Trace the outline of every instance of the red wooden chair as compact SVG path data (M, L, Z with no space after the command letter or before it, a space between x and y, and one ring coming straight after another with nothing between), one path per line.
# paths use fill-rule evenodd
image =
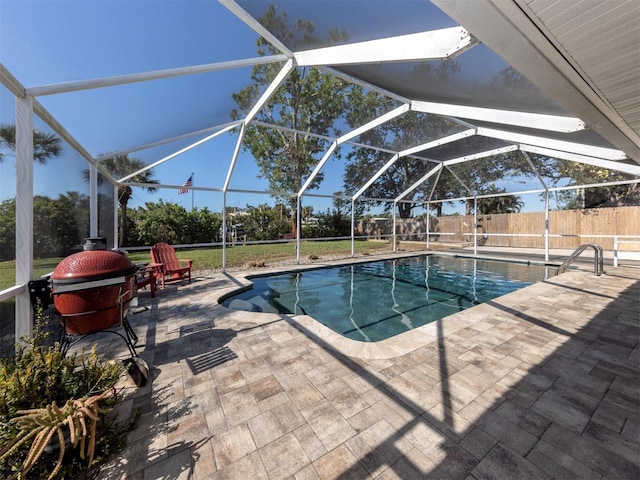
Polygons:
M151 249L150 253L153 264L159 264L161 284L163 289L165 286L165 282L176 281L180 281L186 277L191 284L191 276L192 260L178 259L176 255L175 250L172 246L163 242L154 245Z

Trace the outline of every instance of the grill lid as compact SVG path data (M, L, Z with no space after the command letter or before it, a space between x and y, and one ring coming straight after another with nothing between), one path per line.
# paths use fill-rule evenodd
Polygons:
M57 266L51 275L51 279L54 286L57 284L69 284L86 282L100 280L129 275L134 273L135 267L128 257L121 252L102 250L87 250L70 255L62 260Z

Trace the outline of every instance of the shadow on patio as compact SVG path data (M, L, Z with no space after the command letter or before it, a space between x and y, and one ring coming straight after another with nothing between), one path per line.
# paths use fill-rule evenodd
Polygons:
M637 478L640 473L639 423L639 325L640 269L612 269L605 278L574 271L475 308L483 317L456 330L447 327L447 318L439 322L437 340L401 357L385 360L365 360L344 356L294 320L283 316L264 317L198 304L206 290L206 281L195 289L164 296L159 307L143 314L137 323L147 322L147 346L142 356L157 367L152 382L132 395L124 412L141 411L139 426L129 437L127 449L122 457L103 471L101 478L199 478L254 478L356 478L479 478Z
M518 357L517 351L533 345L542 349L558 334L568 340L537 364L528 364L525 358L520 366L521 378L513 384L507 375L493 385L495 368L483 369L486 363L492 363L482 345L475 344L468 352L476 350L480 357L459 370L448 366L445 342L439 329L440 402L425 410L424 401L419 401L402 388L392 388L345 357L340 360L390 399L401 403L415 417L385 438L367 430L347 441L346 445L359 461L335 478L391 477L385 470L388 466L398 478L624 478L638 478L640 471L639 427L640 407L638 388L640 376L638 340L640 329L638 302L640 295L640 282L634 282L583 327L573 334L558 326L493 302L489 304L547 332L521 324L526 333L500 345L502 352ZM407 439L420 449L413 460L402 444ZM489 389L465 405L464 395L473 396L488 385ZM601 295L574 287L564 286L580 294ZM405 373L420 364L404 361ZM462 374L471 366L475 378ZM321 345L323 341L315 336L314 341Z

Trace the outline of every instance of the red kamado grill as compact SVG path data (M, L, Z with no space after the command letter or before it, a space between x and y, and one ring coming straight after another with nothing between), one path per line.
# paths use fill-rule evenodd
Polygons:
M119 252L93 248L89 238L84 251L70 255L58 264L51 276L51 289L55 307L64 329L63 348L68 348L74 336L85 335L105 331L116 333L124 339L133 356L137 356L134 346L137 341L137 337L130 326L126 316L131 301L135 295L135 267L126 255ZM125 336L113 329L120 326L124 328Z

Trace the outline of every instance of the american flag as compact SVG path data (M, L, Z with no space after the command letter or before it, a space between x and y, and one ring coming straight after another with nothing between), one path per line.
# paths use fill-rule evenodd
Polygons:
M183 194L188 193L189 190L188 187L192 186L192 179L193 173L188 179L188 180L184 182L183 186L178 191L179 194Z

